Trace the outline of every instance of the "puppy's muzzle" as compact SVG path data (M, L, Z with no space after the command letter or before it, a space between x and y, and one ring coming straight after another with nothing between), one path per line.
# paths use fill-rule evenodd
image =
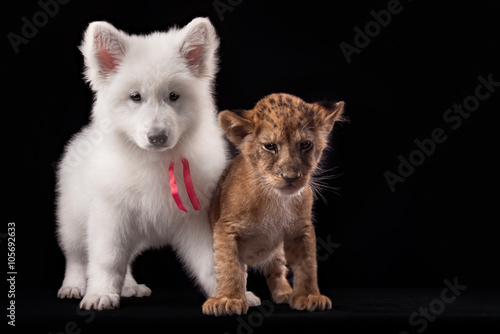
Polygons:
M168 140L168 136L166 131L164 130L160 130L155 129L148 131L147 136L149 143L154 146L159 147L165 146Z

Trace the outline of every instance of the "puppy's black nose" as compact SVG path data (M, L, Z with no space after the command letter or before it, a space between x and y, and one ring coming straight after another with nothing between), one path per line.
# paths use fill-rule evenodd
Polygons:
M167 135L166 131L149 131L147 135L149 143L155 146L164 146L166 143L168 139L168 135Z

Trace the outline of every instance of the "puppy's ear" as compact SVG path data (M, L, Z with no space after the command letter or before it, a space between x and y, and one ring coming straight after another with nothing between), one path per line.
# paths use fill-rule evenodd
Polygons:
M127 47L127 35L108 23L103 21L92 22L86 30L80 49L85 59L85 78L90 83L93 90L97 90L109 82L109 77L113 75L124 58Z
M217 71L217 49L219 45L219 41L214 28L208 18L195 18L187 25L183 29L186 33L180 49L180 54L185 60L189 68L194 75L198 77L206 77L213 78Z
M239 147L242 142L247 135L253 132L254 128L254 124L249 120L243 117L241 113L233 112L229 110L225 110L219 113L218 120L221 127L224 131L229 140L238 147Z
M318 125L321 130L327 133L331 132L336 121L343 121L347 120L343 115L344 111L344 107L345 103L342 101L338 102L325 102L313 103L317 108L315 118Z

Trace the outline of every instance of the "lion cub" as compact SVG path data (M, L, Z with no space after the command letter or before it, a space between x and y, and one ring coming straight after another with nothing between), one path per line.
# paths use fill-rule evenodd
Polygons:
M217 316L247 313L248 303L245 297L247 272L247 265L261 269L265 276L275 303L289 303L292 308L310 311L332 309L330 298L320 294L317 282L316 244L314 228L311 221L313 200L313 192L310 185L311 176L317 165L327 144L327 140L335 122L342 116L344 102L335 103L328 107L315 103L309 104L297 97L286 94L272 94L259 101L253 109L238 112L224 111L219 114L219 123L229 138L241 152L227 169L222 177L211 204L210 220L213 227L216 274L218 286L215 298L210 298L203 304L203 313ZM293 269L293 291L285 276L287 272L286 263Z

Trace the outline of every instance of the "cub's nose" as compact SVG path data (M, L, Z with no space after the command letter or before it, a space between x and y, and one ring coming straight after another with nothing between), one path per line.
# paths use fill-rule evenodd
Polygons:
M168 136L165 130L150 130L147 135L149 143L155 146L164 146L168 140Z
M283 178L286 183L290 184L292 183L298 179L302 176L301 173L281 173L281 177Z

